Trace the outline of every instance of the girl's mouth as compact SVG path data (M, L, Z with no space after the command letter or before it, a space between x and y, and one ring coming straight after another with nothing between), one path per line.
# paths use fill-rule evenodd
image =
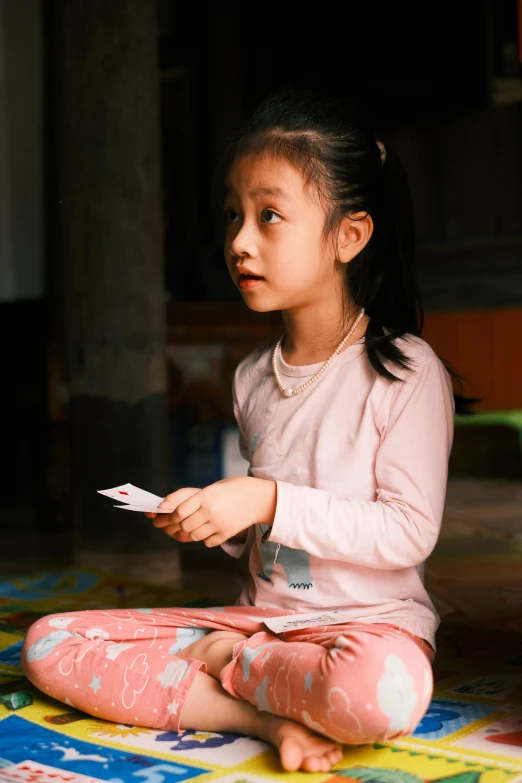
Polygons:
M238 280L238 284L241 290L251 290L256 288L264 282L264 278L257 276L244 274L240 274Z

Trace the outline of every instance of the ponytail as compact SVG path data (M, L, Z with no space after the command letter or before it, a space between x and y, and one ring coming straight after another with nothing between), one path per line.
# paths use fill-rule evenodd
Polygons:
M395 343L396 339L409 333L421 338L424 322L424 313L421 294L415 274L415 241L413 204L407 178L399 157L387 146L382 166L382 215L375 232L367 246L348 266L348 286L356 305L364 307L370 320L365 334L365 345L368 358L375 371L392 382L399 381L384 365L383 359L411 371L409 359ZM459 386L459 392L454 392L456 415L469 416L476 412L471 408L483 398L463 396L463 379L447 360L439 357L448 372Z

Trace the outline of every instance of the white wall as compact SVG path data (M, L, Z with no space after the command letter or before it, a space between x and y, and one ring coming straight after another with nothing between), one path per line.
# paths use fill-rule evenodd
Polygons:
M0 0L0 301L41 298L45 292L44 255L43 167L43 45L42 0Z

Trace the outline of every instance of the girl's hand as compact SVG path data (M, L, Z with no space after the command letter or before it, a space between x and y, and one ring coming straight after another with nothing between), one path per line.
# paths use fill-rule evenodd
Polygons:
M277 500L277 482L249 477L234 477L219 481L202 489L184 488L167 495L159 507L165 508L165 514L146 513L147 517L155 519L154 526L163 529L166 534L181 542L203 541L207 547L217 546L251 526L258 523L272 525L275 515Z
M174 537L175 527L180 531L181 529L179 524L175 525L170 518L172 516L172 512L176 507L176 503L180 504L185 500L200 492L202 488L192 488L188 487L166 496L162 502L157 506L161 508L165 507L165 514L161 514L158 521L153 523L157 527L162 527L159 520L163 521L163 526L166 526L169 522L172 523L168 530L164 528L166 533ZM145 512L145 516L151 519L155 519L158 515L156 512ZM183 542L188 542L192 540L187 536L176 536L177 540ZM167 502L174 497L176 498L175 503Z

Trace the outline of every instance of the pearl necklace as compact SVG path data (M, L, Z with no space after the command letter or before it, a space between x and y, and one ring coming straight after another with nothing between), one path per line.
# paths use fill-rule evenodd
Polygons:
M272 366L276 382L282 393L287 397L294 396L307 389L317 380L321 377L350 338L365 312L364 308L362 308L354 323L349 331L331 355L317 372L305 383L298 387L286 389L282 383L279 371L277 367L277 357L281 355L281 344L287 332L284 332L274 348L272 356Z

